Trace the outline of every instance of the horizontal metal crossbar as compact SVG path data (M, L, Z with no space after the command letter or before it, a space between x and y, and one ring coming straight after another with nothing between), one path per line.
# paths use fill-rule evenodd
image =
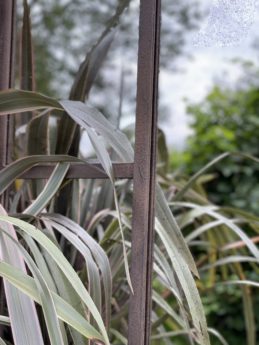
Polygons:
M72 163L65 178L72 179L107 179L108 177L100 164L89 164ZM31 168L18 177L21 179L48 179L50 176L54 169L54 165L38 165ZM115 162L113 165L114 174L115 178L120 179L133 179L133 163L124 163L120 164Z

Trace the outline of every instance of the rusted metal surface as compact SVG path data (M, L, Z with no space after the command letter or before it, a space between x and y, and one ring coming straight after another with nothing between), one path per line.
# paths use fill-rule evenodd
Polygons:
M15 5L16 5L14 0L1 0L0 3L0 90L6 89L11 87L13 82L14 65L13 61L14 57L15 35ZM10 162L10 158L11 134L10 136L11 128L11 120L9 116L0 116L0 165L3 166ZM6 194L1 197L1 203L6 205Z
M84 165L86 164L79 165L71 164L71 166L67 173L66 178L73 179L79 179L77 178L86 179L107 179L108 177L100 164L92 164ZM54 166L39 165L32 168L28 171L22 174L19 178L24 179L45 179L49 178L54 168ZM133 179L133 163L128 163L118 164L114 163L113 166L115 178L120 179Z
M154 231L154 202L155 186L156 152L157 112L158 82L159 57L160 17L160 0L141 0L140 11L140 20L138 64L137 101L134 170L133 211L132 238L131 255L131 275L134 293L130 298L129 317L128 345L148 345L150 341L151 286L152 276L153 249Z

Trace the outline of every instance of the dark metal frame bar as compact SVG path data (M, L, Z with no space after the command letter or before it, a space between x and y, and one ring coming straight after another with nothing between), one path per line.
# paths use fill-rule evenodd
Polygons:
M116 179L117 178L133 179L134 188L133 195L132 249L131 254L131 275L134 293L130 298L129 315L129 330L128 337L129 345L148 345L150 341L150 317L152 300L151 295L151 290L153 258L154 221L155 177L156 155L157 109L158 88L159 56L161 0L140 0L139 39L137 97L136 122L135 157L134 163L122 164L113 164ZM15 0L1 0L0 5L0 90L8 88L12 85L13 47L14 41ZM87 179L98 178L108 178L99 164L71 164L67 178L83 178ZM8 162L8 152L9 144L8 131L9 122L8 117L0 117L0 166L4 167ZM53 170L53 166L47 165L39 165L32 168L19 177L25 179L48 178Z
M140 7L138 71L137 96L136 124L134 174L132 239L131 256L131 273L134 295L130 297L129 320L129 330L128 337L129 345L148 345L150 342L150 318L152 299L151 295L152 287L153 250L154 234L154 215L156 152L157 117L158 80L159 62L160 12L160 0L143 0Z
M15 36L15 22L16 0L6 0L4 1L0 1L0 90L3 90L12 87L13 83L14 69L14 58ZM10 153L9 146L10 148L11 119L7 114L6 116L0 116L0 165L3 166L10 162ZM7 192L0 197L0 199L2 204L6 206L7 200Z
M108 179L107 175L100 164L78 164L76 165L72 163L67 173L66 178L71 179ZM45 179L49 178L55 167L51 166L41 165L37 165L21 175L19 178L22 179ZM120 179L133 179L133 163L126 163L118 164L114 163L113 166L114 174L115 178Z

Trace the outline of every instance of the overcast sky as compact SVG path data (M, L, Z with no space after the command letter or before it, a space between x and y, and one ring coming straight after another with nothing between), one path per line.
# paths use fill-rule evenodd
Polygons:
M250 0L215 0L210 2L205 2L211 4L204 22L201 24L199 32L194 33L190 38L187 47L192 56L192 60L182 59L177 63L183 72L170 72L161 70L160 79L160 93L161 101L166 104L170 111L169 119L162 126L166 133L168 144L172 147L179 150L183 148L187 137L190 133L188 122L188 116L186 115L184 98L188 98L192 102L198 102L204 98L217 77L226 77L230 82L234 82L240 73L240 68L236 65L231 64L229 60L238 57L258 63L258 54L252 49L251 44L257 36L259 25L259 10L258 1Z

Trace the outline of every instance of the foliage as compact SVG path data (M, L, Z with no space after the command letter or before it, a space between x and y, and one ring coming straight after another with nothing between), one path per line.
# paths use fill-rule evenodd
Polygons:
M193 135L189 138L184 159L185 169L186 173L194 173L207 163L218 155L224 152L240 152L247 153L259 157L258 142L258 138L256 134L256 129L259 128L258 111L259 107L259 97L258 80L253 80L252 84L248 73L250 69L248 69L244 76L237 83L238 87L234 88L229 86L215 86L205 99L199 104L188 106L188 111L191 116L191 127L193 131ZM206 184L209 197L211 201L221 205L230 205L249 210L258 214L259 187L258 186L258 165L242 159L238 158L225 161L216 166L211 177Z
M213 203L224 206L233 206L258 214L258 164L246 158L245 153L249 153L258 157L256 129L258 125L258 68L251 63L242 61L242 74L235 85L228 85L226 81L222 81L221 86L215 86L201 103L189 105L188 110L190 116L193 133L190 137L185 152L172 153L171 165L182 173L193 174L203 167L210 160L227 151L232 152L232 155L225 155L224 160L218 160L211 171L206 175L200 176L197 188L199 192L205 188L207 198ZM216 328L220 330L234 344L242 344L246 341L242 337L242 331L244 324L236 311L237 307L234 303L236 293L232 290L231 294L221 293L221 297L212 296L206 297L206 304L210 300L209 310L214 307L213 314L209 313L208 320L220 320L223 314L228 325L227 329L219 322ZM253 268L247 269L246 274L254 278ZM243 151L244 155L234 153ZM255 298L258 304L258 293ZM235 62L240 64L240 60Z
M8 202L9 216L1 208L1 252L0 275L4 277L4 285L7 309L1 310L1 314L8 312L9 318L1 315L0 322L5 325L4 340L14 344L35 345L35 338L39 344L85 344L87 338L94 344L126 344L128 303L131 287L128 263L130 257L132 188L130 181L114 181L112 162L133 162L133 149L126 135L110 123L98 109L83 101L91 87L110 46L112 28L108 25L97 42L83 61L73 84L70 100L57 100L32 91L7 90L0 93L0 115L25 116L25 135L17 138L24 144L16 149L16 159L0 172L1 193L10 190ZM217 339L222 344L227 344L223 337L213 328L207 326L200 296L216 291L219 284L224 290L229 285L237 286L235 291L241 291L248 345L256 345L255 321L252 290L258 288L258 283L246 277L246 264L258 271L259 252L255 244L259 221L257 217L236 209L216 207L207 200L205 192L200 185L200 180L213 163L203 169L189 181L169 174L164 134L160 131L159 146L159 172L156 193L156 241L154 255L152 330L152 344L171 344L176 343L210 345ZM92 157L96 157L109 178L107 182L82 180L71 181L65 177L71 164L89 164L90 160L82 159L78 152L78 126L88 134L93 147ZM22 173L43 161L55 167L47 181L23 181L15 184ZM21 73L24 79L32 77L30 59L25 61ZM29 47L24 44L22 52L26 58ZM27 151L27 147L35 149L33 154ZM26 29L25 35L30 39L30 32ZM61 209L62 213L56 214L57 208ZM32 301L39 303L37 309ZM24 15L24 24L29 17ZM207 334L211 333L211 343ZM25 2L25 14L28 9Z

